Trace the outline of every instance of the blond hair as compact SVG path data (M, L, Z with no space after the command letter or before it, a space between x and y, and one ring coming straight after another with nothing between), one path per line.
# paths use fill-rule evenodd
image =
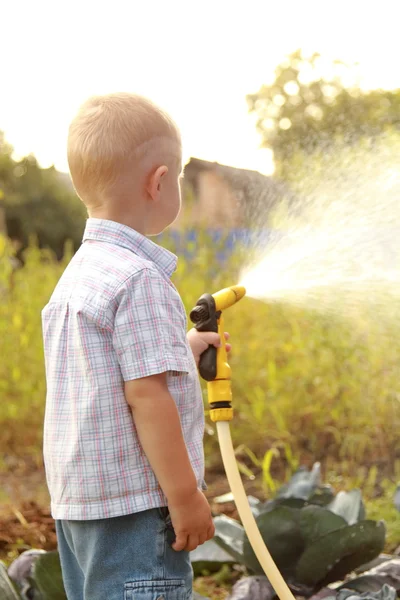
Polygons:
M177 126L169 116L151 101L141 96L127 93L117 93L91 97L81 106L69 129L67 152L71 177L77 193L84 202L89 205L102 196L115 184L119 177L123 177L132 170L136 162L150 151L152 145L157 144L159 148L164 139L176 141L180 148L180 136Z

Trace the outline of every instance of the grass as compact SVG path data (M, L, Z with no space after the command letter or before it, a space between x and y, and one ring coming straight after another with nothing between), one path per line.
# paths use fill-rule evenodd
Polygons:
M386 539L385 552L390 554L400 547L400 515L393 504L393 499L395 488L392 481L383 481L381 485L383 488L381 496L373 499L366 500L366 511L369 518L376 521L382 520L385 522L387 530Z
M378 466L383 476L393 474L395 459L399 457L398 433L400 426L400 396L397 391L400 372L400 339L394 322L384 327L363 315L346 322L321 314L289 306L256 302L246 298L225 314L226 328L230 331L233 345L230 361L232 367L235 416L232 429L236 446L243 443L259 457L269 450L273 451L272 472L290 466L290 459L307 463L319 460L324 464L345 465L349 475L355 475L360 466ZM62 263L56 262L50 253L31 246L25 256L25 266L12 276L6 258L12 252L4 238L0 243L0 354L3 358L0 364L0 451L3 455L29 455L41 461L42 424L45 396L45 384L40 313L70 257L68 250ZM188 312L202 293L215 291L239 280L239 257L224 264L215 261L215 243L212 247L206 235L200 235L191 259L182 259L174 278ZM211 457L217 450L215 435L206 435L206 447Z

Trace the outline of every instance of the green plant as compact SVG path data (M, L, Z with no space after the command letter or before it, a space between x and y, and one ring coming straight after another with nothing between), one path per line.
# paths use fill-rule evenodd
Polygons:
M385 583L382 588L376 592L372 591L361 593L357 593L357 591L349 589L343 589L339 590L336 594L332 594L332 596L326 596L327 600L355 600L358 598L362 598L365 600L396 600L397 596L396 590L390 586Z
M252 510L268 547L283 573L294 595L318 600L330 594L325 586L331 581L332 589L330 598L345 600L351 596L374 600L393 600L400 589L400 559L386 554L379 554L383 547L385 532L382 523L365 520L365 510L360 491L356 489L346 493L342 491L336 494L331 486L322 484L319 464L315 464L311 472L304 468L299 469L286 485L282 486L272 500L263 503L252 496L248 497ZM215 517L216 537L197 549L191 556L195 574L216 573L224 566L237 572L246 567L249 572L258 574L242 578L233 586L230 600L273 600L276 596L272 586L264 575L248 543L244 529L239 522L224 515ZM231 498L229 494L221 497L220 502L226 502Z
M63 586L60 562L58 552L46 552L38 550L32 550L24 553L14 561L7 571L4 565L0 564L0 591L4 595L0 595L1 600L66 600L66 594Z
M342 491L335 495L331 487L321 483L319 464L315 464L310 472L303 468L298 470L287 484L280 489L273 500L256 503L252 500L252 505L258 527L271 554L278 567L290 582L312 590L343 578L355 569L377 557L383 549L385 541L385 528L383 523L365 519L365 510L359 489L347 493ZM253 573L262 575L263 571L240 524L225 517L217 517L215 521L217 534L214 543L218 544L236 560L243 564Z
M17 590L16 586L8 575L7 570L4 563L0 562L0 598L3 600L20 600L21 597Z

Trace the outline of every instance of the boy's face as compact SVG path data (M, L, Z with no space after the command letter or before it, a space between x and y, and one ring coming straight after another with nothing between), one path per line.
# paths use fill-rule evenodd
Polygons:
M146 235L157 235L163 231L176 220L179 214L181 206L181 195L180 180L182 172L182 159L173 154L165 161L168 171L162 175L158 184L159 195L158 200L153 206L151 217L148 224L149 228Z

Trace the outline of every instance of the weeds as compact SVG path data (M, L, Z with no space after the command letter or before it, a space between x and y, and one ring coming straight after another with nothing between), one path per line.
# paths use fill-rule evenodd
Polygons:
M226 327L230 332L233 345L230 361L232 367L235 417L232 430L236 446L243 442L261 461L265 484L272 490L277 469L293 469L300 461L345 464L354 476L360 465L379 465L379 475L393 473L395 458L399 456L398 433L400 426L400 396L397 391L400 372L400 343L394 323L385 331L375 323L364 318L347 322L313 312L276 304L266 304L246 299L226 313ZM49 252L31 245L25 255L25 266L12 274L9 259L13 251L5 239L0 242L0 402L0 448L3 453L27 454L40 456L42 423L45 399L45 383L40 314L71 255L67 248L64 261L59 264ZM181 260L174 279L188 312L203 292L213 292L227 285L237 283L242 259L240 253L228 261L219 258L218 244L199 232L195 247L190 249L190 256ZM206 435L206 452L216 451L216 436ZM167 236L163 242L173 250L173 238Z

